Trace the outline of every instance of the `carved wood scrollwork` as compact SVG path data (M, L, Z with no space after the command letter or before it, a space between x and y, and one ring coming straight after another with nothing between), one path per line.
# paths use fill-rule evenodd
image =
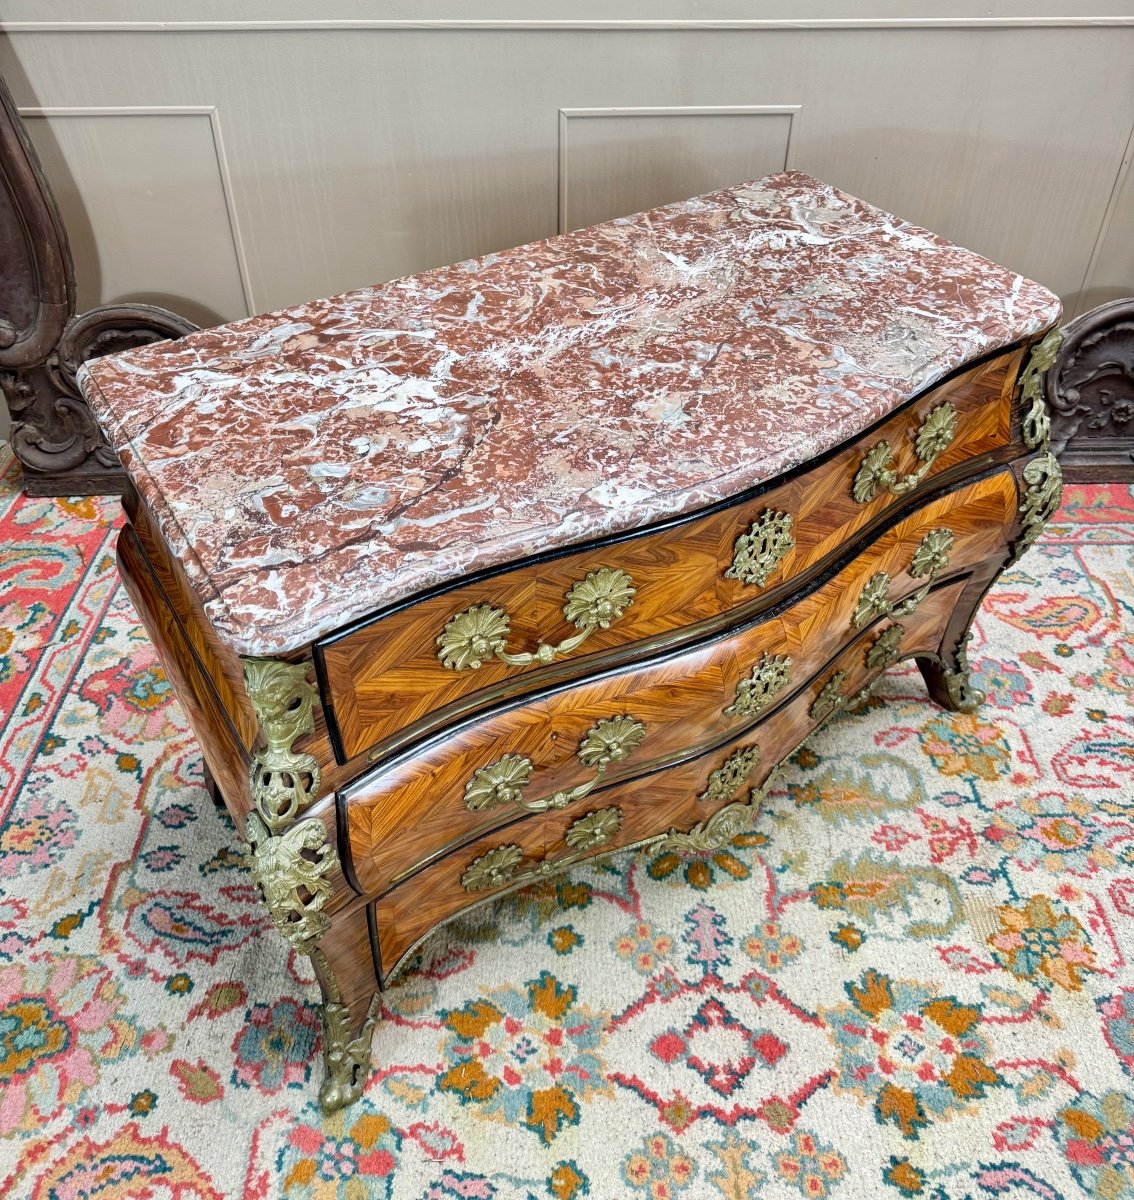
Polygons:
M0 298L0 382L12 419L10 441L24 469L24 488L30 495L80 495L120 493L126 480L117 459L104 440L75 383L78 366L91 358L190 333L198 327L164 308L141 304L105 305L76 317L74 271L67 237L56 202L6 86L0 78L0 275L6 283Z
M1134 297L1116 300L1081 315L1063 328L1063 339L1054 363L1044 376L1043 387L1051 418L1051 449L1058 458L1068 482L1109 481L1134 481Z

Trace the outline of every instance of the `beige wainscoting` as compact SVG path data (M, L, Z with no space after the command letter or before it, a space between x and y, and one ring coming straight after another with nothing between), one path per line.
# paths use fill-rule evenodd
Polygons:
M576 0L416 0L412 2L260 0L10 0L4 5L0 63L61 203L74 248L82 307L131 296L164 303L206 324L409 273L782 168L800 168L934 229L1053 287L1072 312L1134 289L1134 4L1131 0L911 3L829 0Z

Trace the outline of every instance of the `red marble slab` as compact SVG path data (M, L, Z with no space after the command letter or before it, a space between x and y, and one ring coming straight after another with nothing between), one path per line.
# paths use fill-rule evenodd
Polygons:
M791 171L581 231L94 361L80 375L85 396L185 569L218 632L242 654L269 655L293 649L365 613L471 571L696 509L778 475L852 436L967 361L1046 328L1061 315L1058 298L1036 283L807 176Z

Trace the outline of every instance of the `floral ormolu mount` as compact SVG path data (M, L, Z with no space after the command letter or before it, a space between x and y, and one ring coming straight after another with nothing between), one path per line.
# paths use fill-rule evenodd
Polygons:
M601 853L659 842L673 855L720 846L746 826L774 771L821 722L862 701L881 671L913 657L937 702L957 710L978 704L964 651L969 624L991 582L1031 543L1059 499L1039 381L1060 307L1045 289L805 176L787 173L500 255L91 364L82 387L132 476L118 556L124 580L199 738L206 762L248 847L249 864L278 932L312 961L325 1001L326 1108L347 1104L363 1090L382 989L432 929L455 914ZM836 281L848 304L806 302L814 281ZM911 307L910 280L923 280L927 301Z

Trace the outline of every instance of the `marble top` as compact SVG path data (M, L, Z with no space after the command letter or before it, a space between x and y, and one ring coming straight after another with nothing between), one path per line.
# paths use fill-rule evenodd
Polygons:
M444 581L546 549L635 528L710 504L779 474L853 436L966 361L1048 327L1061 315L1059 300L1040 285L801 173L788 172L532 244L90 362L79 374L82 390L221 636L242 655L270 655L294 649L366 613Z

